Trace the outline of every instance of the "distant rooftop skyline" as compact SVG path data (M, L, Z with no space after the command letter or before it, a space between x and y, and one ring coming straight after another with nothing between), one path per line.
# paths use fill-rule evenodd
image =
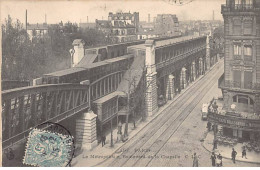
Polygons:
M4 22L5 18L7 18L8 14L13 18L18 19L24 24L25 22L25 11L27 8L28 14L28 23L41 23L45 22L45 13L47 16L47 23L52 24L57 23L61 21L64 23L68 21L78 23L83 22L81 23L87 22L87 15L89 22L95 22L95 19L104 20L108 19L108 13L111 12L115 13L119 11L126 12L139 12L140 21L148 21L148 14L150 14L151 20L158 14L176 14L179 20L179 21L186 20L212 20L213 16L213 9L214 11L214 16L215 20L223 20L221 13L221 4L225 4L225 0L195 0L190 3L181 6L177 5L171 5L164 1L160 0L144 0L140 1L130 0L125 1L125 0L94 1L90 0L86 1L30 1L8 1L4 0L0 3L1 5L1 22Z

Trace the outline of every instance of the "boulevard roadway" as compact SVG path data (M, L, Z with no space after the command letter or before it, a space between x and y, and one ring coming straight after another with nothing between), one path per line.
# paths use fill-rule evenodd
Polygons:
M218 87L218 78L223 74L224 66L224 61L220 60L208 73L190 87L181 95L159 115L154 119L138 133L134 137L130 139L115 152L112 157L103 161L99 166L112 167L110 166L119 167L141 167L150 166L175 167L192 166L192 155L196 152L199 158L199 166L211 166L210 153L201 145L206 132L206 121L201 121L201 108L202 104L210 101L214 97L221 96L221 91ZM223 166L257 166L256 164L252 164L241 162L234 164L228 159L223 159Z

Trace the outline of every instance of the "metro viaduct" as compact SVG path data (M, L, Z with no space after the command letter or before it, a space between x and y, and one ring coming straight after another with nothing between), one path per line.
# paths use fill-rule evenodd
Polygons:
M148 115L152 115L153 113L157 111L158 105L158 99L166 101L174 98L175 94L179 92L201 75L205 73L205 72L209 66L210 57L209 50L207 44L207 37L203 36L195 37L190 36L186 37L181 37L173 39L165 40L160 41L148 40L143 44L128 47L128 52L140 55L145 55L145 63L147 70L146 78L147 82L146 106Z
M113 119L118 117L120 111L119 106L119 97L125 97L126 91L120 91L120 82L122 84L127 74L125 71L117 71L117 72L107 75L91 83L87 81L83 81L79 84L48 84L25 87L2 91L2 95L3 149L11 147L16 143L26 139L31 129L44 122L52 121L53 122L60 122L78 114L76 121L76 143L79 147L89 149L96 145L97 136L96 133L96 117L101 126L110 121L112 130ZM146 78L145 99L147 116L151 116L158 110L158 104L162 98L166 101L174 98L175 94L179 92L201 75L210 67L209 63L210 59L208 41L206 36L200 36L198 37L182 37L170 39L158 40L148 40L143 44L131 46L127 48L128 55L133 55L134 61L130 64L130 68L137 63L145 68L141 74L145 73ZM138 57L143 57L144 60L138 61ZM137 84L136 87L143 88ZM93 109L93 104L97 104ZM141 80L137 83L143 82Z

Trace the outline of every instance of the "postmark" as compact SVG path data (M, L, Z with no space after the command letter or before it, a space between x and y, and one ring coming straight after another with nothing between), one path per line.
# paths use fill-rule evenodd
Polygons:
M62 167L69 166L73 157L74 153L74 138L66 128L59 124L48 122L38 126L30 132L27 142L24 156L23 163L27 165L42 167Z

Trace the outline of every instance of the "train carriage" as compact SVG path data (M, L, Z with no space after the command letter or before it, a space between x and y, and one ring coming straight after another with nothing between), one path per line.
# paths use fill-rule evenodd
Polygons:
M126 55L110 59L85 65L81 65L81 67L75 67L47 74L45 74L42 78L42 84L50 84L71 83L79 83L82 81L86 80L90 80L90 82L93 82L98 79L111 73L119 71L126 70L129 64L133 61L133 57L135 57L131 54L127 54L129 55Z
M43 84L52 84L69 83L77 83L81 82L79 80L83 74L83 73L87 71L86 68L72 67L74 68L71 68L55 72L47 74L46 73L43 77Z

